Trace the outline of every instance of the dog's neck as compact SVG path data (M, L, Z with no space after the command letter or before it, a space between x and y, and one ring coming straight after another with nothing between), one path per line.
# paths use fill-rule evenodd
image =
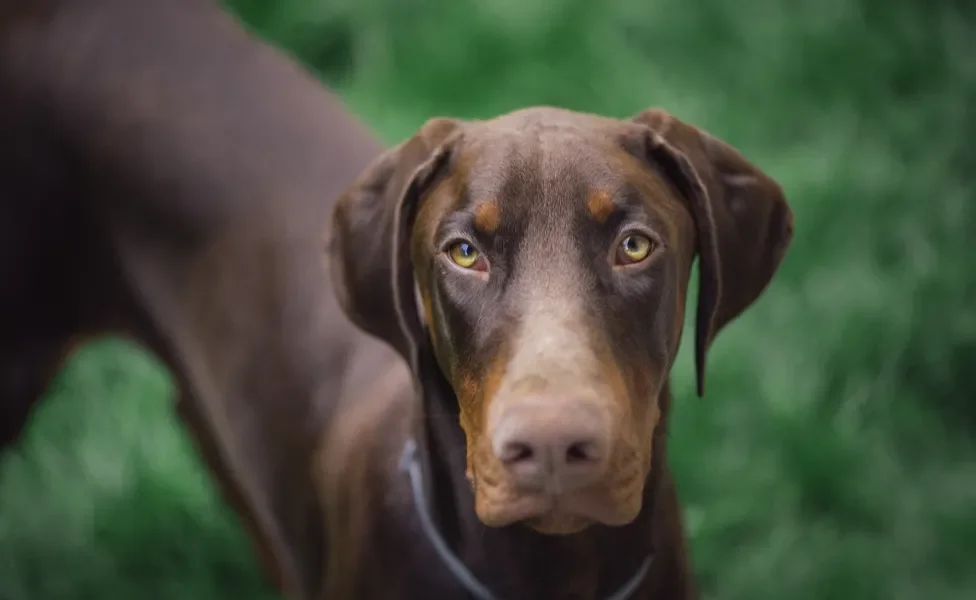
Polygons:
M422 399L413 427L424 479L424 495L435 526L451 550L495 597L507 600L522 598L576 598L588 600L609 597L632 578L655 548L655 516L665 461L666 424L663 420L655 434L653 464L645 486L642 510L634 522L622 527L592 526L580 533L564 536L542 535L520 524L498 528L484 526L474 512L474 497L466 476L465 436L459 424L457 398L430 354L420 360ZM659 401L669 403L669 392L666 385ZM668 413L666 404L661 406L663 415Z

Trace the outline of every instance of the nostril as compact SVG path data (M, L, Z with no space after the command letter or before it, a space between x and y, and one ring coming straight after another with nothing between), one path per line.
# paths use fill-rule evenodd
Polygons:
M571 444L567 449L566 454L566 461L568 465L578 465L598 460L599 459L596 444L589 442L579 442Z
M535 452L531 446L522 442L509 442L504 445L500 454L499 458L503 463L510 464L525 462L533 459Z

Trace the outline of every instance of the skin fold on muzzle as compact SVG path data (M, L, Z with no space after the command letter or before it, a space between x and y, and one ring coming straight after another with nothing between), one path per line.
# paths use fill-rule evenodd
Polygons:
M719 329L734 318L763 291L781 261L792 235L792 214L778 185L730 146L658 109L650 109L629 120L617 120L544 107L521 110L489 121L430 120L415 136L381 157L340 202L336 220L339 281L343 283L344 308L359 325L389 342L416 365L418 353L429 351L455 393L460 424L466 440L466 474L474 491L476 516L487 526L504 526L519 522L546 534L571 534L594 524L624 526L640 514L668 376L680 343L690 269L697 254L701 271L695 342L700 394L703 386L705 351ZM380 224L392 242L363 248L364 223ZM375 301L377 271L389 275L391 307ZM399 320L394 334L390 330L391 314Z

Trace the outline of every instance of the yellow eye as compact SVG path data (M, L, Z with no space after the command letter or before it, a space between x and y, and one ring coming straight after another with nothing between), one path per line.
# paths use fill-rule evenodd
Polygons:
M619 245L616 254L616 263L626 265L640 262L647 258L653 249L654 244L648 237L637 234L632 234L624 238Z
M480 252L469 242L462 241L452 244L448 249L448 254L451 260L460 267L467 269L484 270L478 267L484 262L481 257Z

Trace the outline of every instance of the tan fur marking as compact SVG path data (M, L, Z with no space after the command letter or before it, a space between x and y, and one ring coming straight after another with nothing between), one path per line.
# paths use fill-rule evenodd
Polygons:
M604 357L600 362L605 381L613 391L611 408L614 421L611 429L617 433L617 440L613 447L606 485L607 493L611 496L619 514L629 519L635 518L641 509L643 484L651 465L654 432L660 419L660 412L656 398L649 394L645 397L635 396L626 383L627 379L616 362ZM653 382L645 381L640 391L649 392ZM603 356L610 356L608 351Z
M500 211L497 202L493 201L486 201L477 205L474 212L474 226L480 231L486 234L492 234L497 231L500 221Z
M460 379L457 383L457 391L460 409L460 423L466 438L466 468L470 479L479 461L477 457L483 447L490 447L490 443L485 442L488 435L486 424L489 405L500 387L507 367L508 357L506 352L500 350L485 370L480 380L473 374L465 371L460 373Z
M587 198L587 208L592 218L599 223L603 224L612 213L615 207L611 193L604 190L597 190L590 193Z
M429 337L434 350L437 351L437 336L433 333L434 315L432 305L429 295L426 291L421 291L422 305L424 317L428 325Z

